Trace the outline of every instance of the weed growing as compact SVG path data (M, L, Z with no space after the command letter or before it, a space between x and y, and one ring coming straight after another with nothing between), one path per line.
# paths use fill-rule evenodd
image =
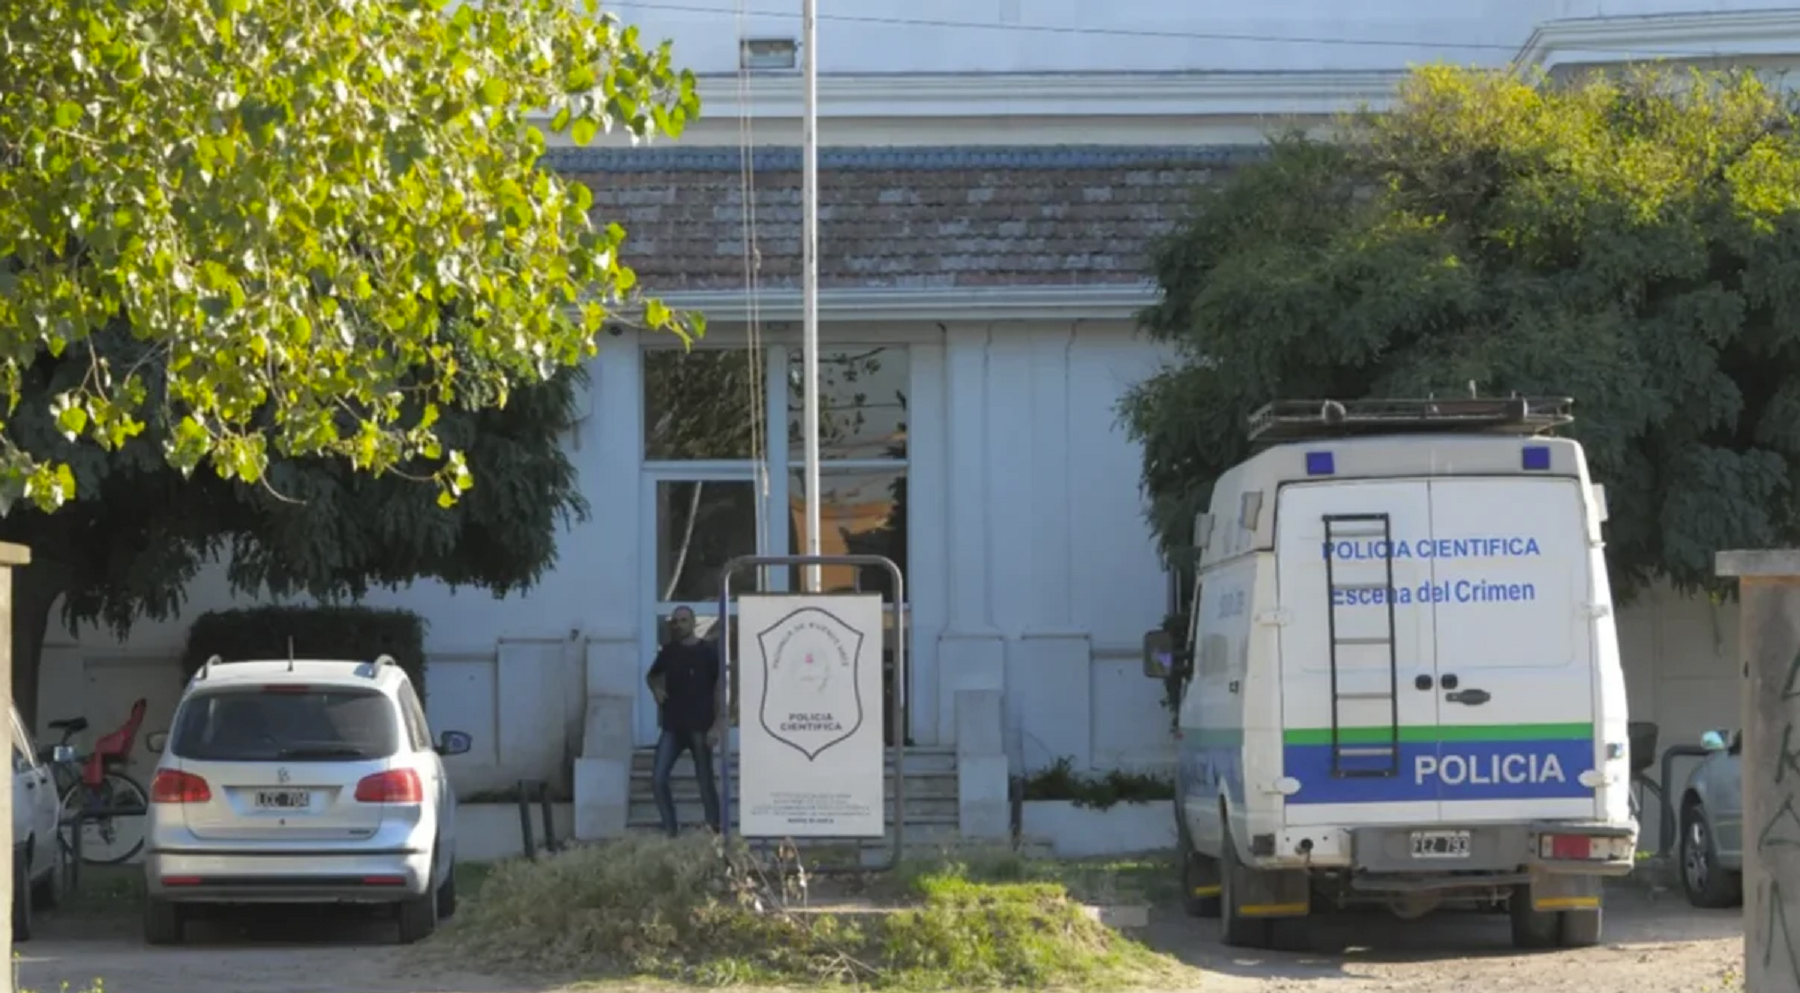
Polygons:
M671 840L649 835L578 847L531 862L520 860L496 865L432 951L462 955L478 968L577 972L588 978L651 977L701 985L847 985L890 989L1034 987L1122 987L1157 981L1176 969L1173 963L1092 919L1059 882L1026 878L997 880L948 865L907 875L904 896L881 910L821 912L787 906L783 886L741 845L698 834Z

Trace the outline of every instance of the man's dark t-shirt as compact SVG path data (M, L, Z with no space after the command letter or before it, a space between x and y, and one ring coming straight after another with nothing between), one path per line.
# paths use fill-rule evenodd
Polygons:
M716 645L701 641L693 644L673 642L662 647L652 665L648 676L662 676L667 695L659 710L660 727L664 730L679 733L705 733L715 724L715 705L718 677L718 649Z

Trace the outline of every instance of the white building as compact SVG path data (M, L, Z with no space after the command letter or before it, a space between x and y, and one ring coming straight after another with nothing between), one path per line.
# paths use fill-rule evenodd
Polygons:
M1624 18L1600 0L1542 0L1448 5L1392 0L1376 7L1296 0L1244 7L1124 0L1097 5L1066 0L832 0L820 19L823 379L826 548L883 552L906 567L912 649L907 732L919 746L950 746L973 733L1029 769L1068 755L1080 766L1157 765L1171 755L1159 685L1138 675L1138 637L1165 613L1165 581L1141 516L1137 453L1118 428L1115 401L1161 359L1133 330L1132 313L1153 298L1143 267L1148 240L1171 226L1190 193L1280 123L1320 124L1333 112L1385 100L1407 65L1436 60L1499 65L1514 59L1558 69L1659 54L1688 59L1751 57L1776 65L1800 51L1800 10L1716 0L1691 13L1670 0L1643 0ZM781 64L799 32L798 0L619 4L649 39L673 35L679 60L704 74L705 117L677 145L554 150L554 166L591 179L601 214L628 227L627 260L669 302L705 308L712 327L700 353L683 360L664 339L605 338L580 425L569 440L595 515L563 540L560 566L532 594L503 601L428 584L370 599L427 617L432 721L474 733L477 749L456 768L465 791L538 775L563 780L578 755L577 805L590 834L624 809L630 746L654 742L654 716L641 684L663 617L678 603L715 611L718 565L731 554L801 549L798 426L799 76ZM1662 723L1664 745L1736 722L1735 611L1658 592L1620 618L1634 716ZM173 706L186 623L143 624L123 646L100 634L55 640L46 653L40 722L79 711L109 728L137 695L149 697L153 729ZM230 602L221 575L193 589L189 616ZM992 827L991 816L964 804L963 827ZM741 39L763 66L739 74Z

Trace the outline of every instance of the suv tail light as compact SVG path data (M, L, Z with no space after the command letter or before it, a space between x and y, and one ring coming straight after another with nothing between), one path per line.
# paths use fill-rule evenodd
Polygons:
M359 781L355 790L354 797L357 802L404 804L422 803L423 797L422 785L417 772L411 769L398 769L370 775Z
M156 803L201 803L210 801L211 793L209 785L205 779L193 774L171 769L158 769L154 776L151 788L151 802Z

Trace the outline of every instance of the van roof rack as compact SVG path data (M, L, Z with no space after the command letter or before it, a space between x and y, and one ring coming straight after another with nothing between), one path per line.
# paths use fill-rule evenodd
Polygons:
M1571 423L1573 398L1512 396L1500 398L1362 399L1354 400L1302 399L1274 401L1249 416L1248 436L1253 446L1351 436L1457 432L1528 435L1540 434Z

